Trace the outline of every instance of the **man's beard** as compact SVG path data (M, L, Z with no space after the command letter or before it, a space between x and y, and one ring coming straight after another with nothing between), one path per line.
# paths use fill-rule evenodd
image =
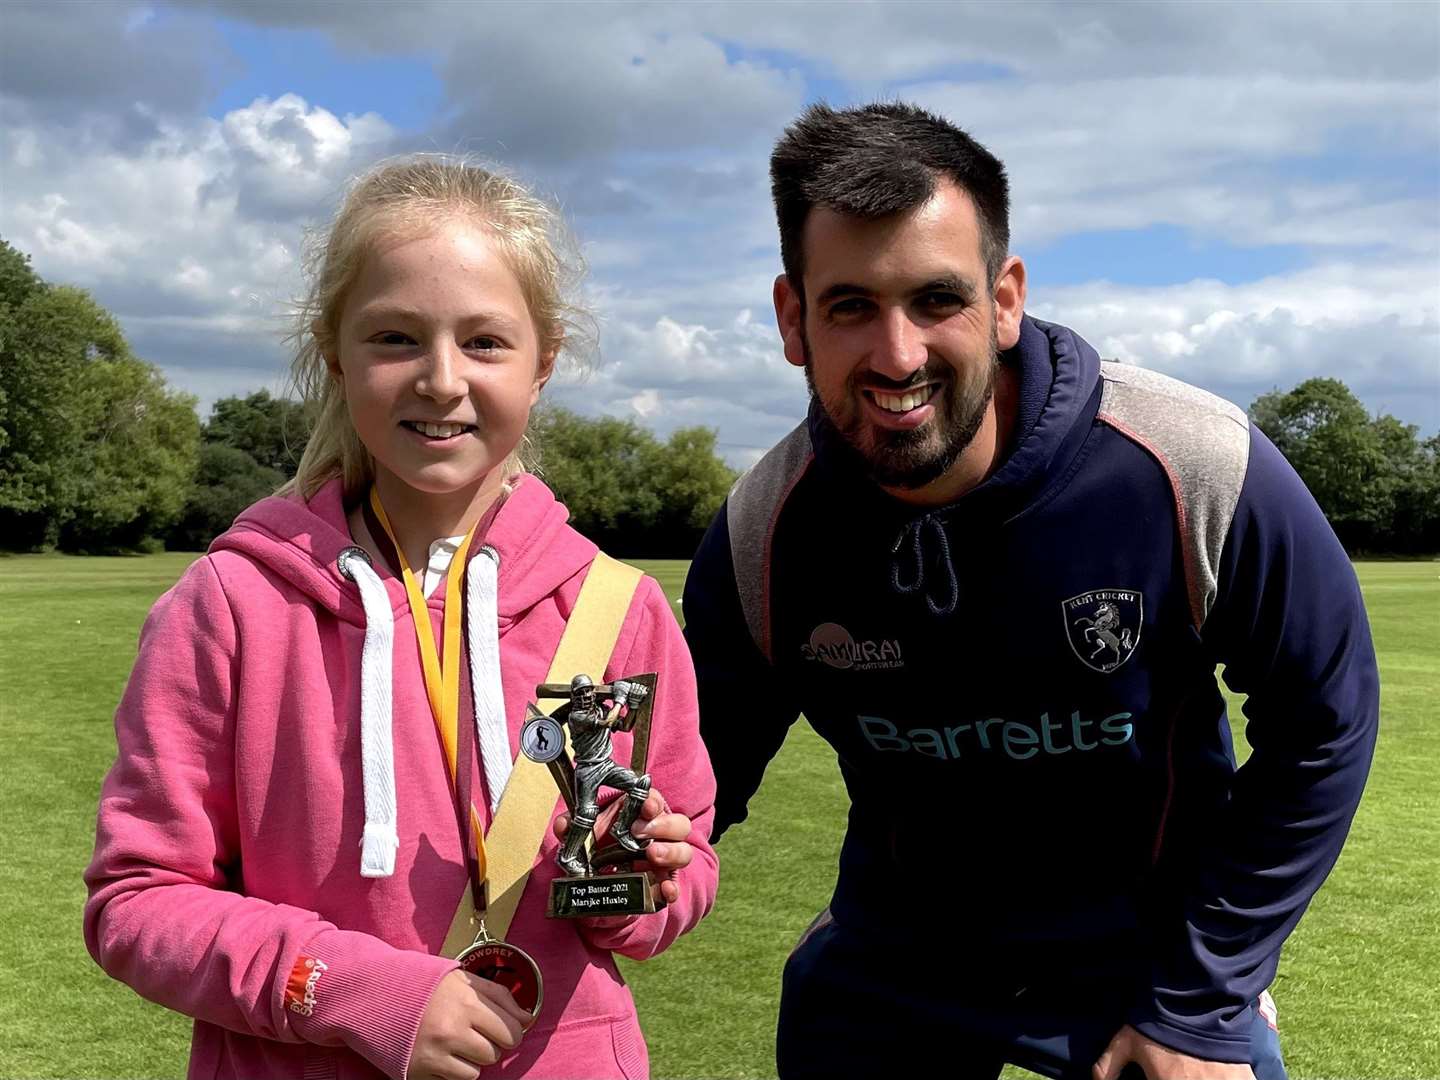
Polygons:
M909 490L921 489L948 473L978 433L992 399L999 368L998 340L992 323L986 363L967 365L962 374L948 364L922 366L904 383L889 387L895 394L926 383L939 384L933 400L936 412L928 422L913 430L891 431L877 428L864 419L858 369L847 378L844 400L833 410L819 395L813 375L813 362L807 336L802 333L806 361L805 372L811 396L825 418L866 463L871 478L882 487Z

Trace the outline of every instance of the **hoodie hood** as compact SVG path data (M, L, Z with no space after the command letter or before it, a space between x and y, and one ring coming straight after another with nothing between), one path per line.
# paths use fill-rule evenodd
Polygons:
M1019 374L1019 400L1015 427L1002 464L974 493L977 502L994 503L1007 517L1019 512L1048 486L1047 482L1077 452L1091 426L1099 404L1101 365L1097 351L1067 327L1023 316L1018 344L1002 355L1002 362L1014 365Z
M959 579L951 546L950 526L999 525L1017 516L1043 498L1048 487L1064 481L1067 463L1075 457L1091 429L1101 395L1100 360L1095 350L1069 328L1023 316L1016 346L1000 354L1000 362L1018 374L1018 389L1012 433L998 468L981 484L946 506L919 508L890 496L871 480L867 465L813 399L806 422L819 476L831 489L833 497L857 508L853 519L891 550L890 587L898 594L920 593L933 616L952 615L959 601Z
M360 674L360 730L365 817L359 873L365 877L389 877L395 872L399 841L393 733L394 683L393 658L396 628L409 622L409 601L403 581L352 543L338 478L327 483L308 502L293 496L273 496L248 509L210 550L240 552L275 573L339 619L364 627ZM459 684L461 715L472 714L490 814L496 811L512 771L513 753L509 741L501 666L500 636L515 618L594 561L596 546L566 527L567 513L541 481L523 475L495 511L482 519L463 571L463 638ZM431 617L444 598L431 596Z
M295 495L275 495L252 505L237 518L232 527L213 542L210 551L237 551L263 564L341 620L364 626L365 614L357 587L341 573L337 562L341 552L354 546L347 522L339 478L327 482L308 502ZM498 554L498 614L502 624L510 621L590 564L598 548L566 526L568 511L539 479L524 474L518 478L484 534L475 536L472 553L487 545ZM403 582L382 565L375 567L394 611L409 610Z

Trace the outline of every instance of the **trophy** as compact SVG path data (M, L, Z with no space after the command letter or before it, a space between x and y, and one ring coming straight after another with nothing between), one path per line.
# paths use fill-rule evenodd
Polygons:
M644 773L657 674L648 673L596 686L588 675L578 674L569 683L541 684L536 691L538 698L569 698L549 716L532 704L527 705L527 719L520 733L521 750L530 759L547 765L570 811L570 824L556 859L565 876L552 880L547 917L565 918L652 913L656 908L652 893L653 875L633 870L633 864L643 860L648 840L634 837L629 831L650 791L650 777ZM623 800L612 829L613 843L592 852L590 846L599 811L598 798L602 787L620 790ZM612 757L611 731L629 732L633 737L629 767L620 766ZM574 761L567 755L564 727L569 726Z

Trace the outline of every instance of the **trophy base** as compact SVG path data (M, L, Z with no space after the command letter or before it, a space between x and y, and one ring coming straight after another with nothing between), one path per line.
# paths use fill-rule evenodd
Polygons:
M650 873L631 872L585 877L556 878L552 880L546 914L551 918L575 918L618 915L650 914L656 911L652 890L654 879Z

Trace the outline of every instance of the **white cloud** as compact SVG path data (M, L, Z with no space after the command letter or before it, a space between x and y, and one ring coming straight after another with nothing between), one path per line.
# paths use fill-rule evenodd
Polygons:
M912 87L915 100L949 116L1004 159L1012 180L1012 232L1018 243L1039 243L1070 233L1176 224L1240 245L1302 243L1323 246L1401 245L1412 249L1440 246L1440 222L1432 192L1396 194L1404 177L1378 178L1367 183L1318 180L1307 174L1308 161L1326 153L1355 153L1356 129L1366 129L1364 154L1406 154L1433 161L1440 156L1440 80L1345 82L1328 78L1303 80L1262 76L1240 81L1210 75L972 84L938 83Z
M396 136L391 126L375 113L340 118L320 107L313 108L295 94L285 94L272 101L261 98L246 107L229 112L221 122L218 134L229 161L203 192L206 198L232 198L245 216L278 219L312 217L325 212L354 168L384 154Z
M701 425L720 428L722 450L734 463L749 463L803 417L807 398L802 374L784 360L773 324L756 320L751 310L744 307L719 324L681 323L665 315L648 322L615 319L604 333L604 361L585 376L564 375L552 384L552 391L562 403L588 413L602 413L641 420L663 437L679 427Z
M783 50L823 66L828 73L856 84L882 86L933 75L937 70L970 68L978 78L998 70L1029 79L1080 81L1113 76L1117 71L1145 76L1197 69L1247 80L1259 72L1365 79L1433 74L1440 32L1430 4L1390 3L1257 4L1243 0L1204 3L1126 4L1072 0L1033 0L1024 4L899 2L869 4L789 0L767 4L762 19L749 4L695 5L685 12L694 26L756 48Z
M473 24L457 26L462 40L442 66L449 96L462 107L446 133L484 152L539 162L587 159L621 149L633 152L724 146L754 139L777 127L804 102L804 84L799 75L743 61L731 62L717 42L687 30L664 31L649 12L588 5L564 8L566 25L560 37L534 33L534 9L476 7ZM484 47L485 62L474 63L474 48Z
M1159 370L1220 393L1245 408L1256 395L1273 388L1288 389L1306 377L1327 376L1341 379L1375 410L1396 412L1433 430L1440 421L1440 268L1431 260L1375 265L1337 263L1237 286L1206 280L1161 287L1118 286L1102 282L1053 290L1031 300L1030 314L1073 327L1106 357Z
M768 140L803 101L806 86L800 73L745 59L732 59L700 13L686 5L557 3L538 7L522 3L457 4L443 0L396 5L347 6L328 3L261 4L234 0L219 5L236 18L268 25L319 28L350 47L374 54L423 51L438 57L450 107L442 130L431 132L433 149L473 151L515 161L550 163L592 159L610 152L721 147L752 139ZM216 4L195 2L185 6L212 10Z
M72 125L83 119L93 135L117 145L132 145L153 135L156 116L182 116L200 108L223 80L237 73L238 67L216 26L205 20L176 17L158 20L152 7L122 2L70 4L8 0L0 18L0 96L29 120Z
M1242 285L1203 280L1160 287L1121 286L1101 281L1051 290L1031 297L1029 314L1070 326L1106 357L1160 370L1218 393L1245 407L1270 388L1288 389L1308 376L1340 377L1375 410L1395 412L1432 430L1440 425L1440 268L1422 259L1380 266L1340 262ZM610 327L606 340L607 361L587 378L563 377L552 386L556 399L572 408L640 420L664 436L679 426L701 424L719 428L723 452L734 465L747 466L803 417L807 400L802 373L784 360L770 315L745 308L715 323L682 322L663 316L650 322L623 320Z
M823 75L842 100L896 92L944 112L1002 155L1012 173L1016 250L1072 234L1173 224L1205 244L1297 246L1320 266L1244 285L1197 281L1147 288L1115 285L1099 245L1091 282L1033 295L1032 312L1068 323L1105 353L1159 367L1248 403L1254 393L1320 373L1341 376L1371 404L1437 427L1440 215L1433 184L1440 155L1440 28L1427 5L768 4L761 19L752 5L550 5L523 5L240 3L94 6L91 35L77 39L41 5L10 5L0 55L1 234L31 255L43 276L87 286L120 316L137 349L205 399L280 384L283 302L298 291L301 226L329 214L348 175L404 145L489 152L559 196L575 223L594 273L588 290L602 322L601 363L587 380L558 379L552 393L581 410L640 418L662 433L692 422L716 426L730 460L745 464L804 415L804 377L783 360L768 308L778 253L765 169L770 145ZM214 22L216 10L259 25L315 27L343 49L433 56L447 88L436 129L403 135L375 111L345 116L311 105L285 84L216 120L199 113L232 62Z
M11 128L0 136L0 164L7 173L7 194L0 212L0 230L18 246L33 253L40 272L94 288L119 280L132 288L143 282L168 283L188 265L203 266L215 289L207 299L268 294L281 282L293 282L300 217L328 209L350 173L384 151L390 127L373 115L339 118L290 94L273 101L262 99L217 121L165 122L153 140L133 151L86 141L80 133ZM156 300L171 293L167 286L158 289Z
M303 221L329 212L347 177L385 151L394 132L379 116L338 117L291 94L271 100L262 98L217 120L162 121L152 139L134 148L87 137L85 130L11 126L0 132L0 168L6 176L6 196L0 204L0 235L29 255L42 277L87 287L120 318L138 354L161 364L179 385L200 395L204 405L216 396L281 385L286 362L280 344L287 302L301 290L298 256Z

